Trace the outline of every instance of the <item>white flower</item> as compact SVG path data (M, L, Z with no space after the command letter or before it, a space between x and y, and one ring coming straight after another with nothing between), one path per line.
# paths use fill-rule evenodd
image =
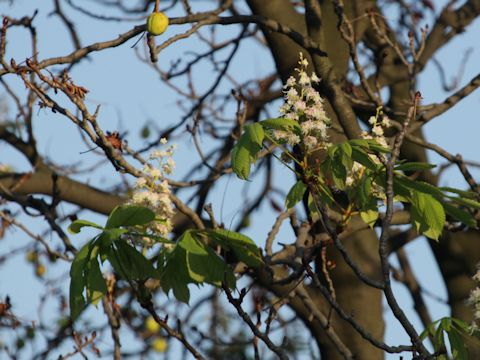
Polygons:
M164 150L155 150L150 155L151 162L144 164L142 172L143 176L139 177L136 181L134 190L129 201L130 204L135 204L147 207L155 213L155 220L145 226L144 231L149 234L167 237L172 229L171 219L174 214L173 204L171 200L171 194L168 182L165 178L165 174L171 174L175 167L175 163L172 157L177 145L173 144ZM154 239L146 237L145 239L135 239L135 241L140 241L143 246L153 246L155 242ZM160 142L164 145L167 141L162 138ZM156 163L154 166L152 162Z
M287 80L284 86L284 88L291 88L295 86L296 85L296 81L295 77L291 76L287 79Z
M480 302L480 288L476 287L478 288L473 289L470 293L470 295L467 301L471 304L475 304L479 302Z
M169 141L165 138L161 138L160 141L161 144L165 144Z
M375 116L371 116L368 120L368 121L371 125L375 125L377 121L376 117Z
M316 137L312 136L306 136L304 139L304 143L307 148L312 149L316 147L318 143L318 141Z
M135 185L136 188L142 188L146 186L148 182L146 178L145 177L141 177L137 179Z
M387 127L389 127L391 124L391 120L385 115L383 115L382 124L382 126Z
M305 68L308 67L308 63L309 64L306 58L303 57L303 53L300 52L300 58L299 62L298 62L300 66Z
M472 278L475 282L480 283L480 270L477 270L477 271L473 277Z
M382 127L378 126L374 126L372 129L372 133L376 135L377 136L383 136L384 132Z
M302 71L299 74L299 85L303 86L307 86L310 85L311 81L309 76L308 76L306 72Z
M149 170L151 176L156 179L161 177L162 175L162 171L161 173L160 169L156 168L151 168L150 171Z
M304 101L300 100L299 100L294 103L294 108L295 108L297 112L304 112L306 108L306 103Z
M286 138L287 143L293 146L294 145L298 144L300 141L300 137L297 135L293 133L288 133L287 140Z
M311 76L311 80L313 83L317 83L320 82L320 78L317 77L316 73L313 72Z
M292 103L298 100L299 96L297 90L293 88L291 88L287 91L286 96L287 102L292 102Z

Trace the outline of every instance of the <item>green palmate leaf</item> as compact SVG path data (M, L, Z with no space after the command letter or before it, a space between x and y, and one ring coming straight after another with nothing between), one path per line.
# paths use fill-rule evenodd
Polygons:
M90 242L83 246L77 253L72 263L70 270L70 292L69 296L70 308L70 315L73 321L75 320L85 308L87 304L83 294L86 284L86 280L84 276L84 270L87 266L88 261L92 242Z
M350 145L348 145L348 147L350 150L350 152L345 152L344 148L342 146L342 151L340 155L339 153L339 158L341 162L347 171L349 171L352 169L354 161L353 161L351 153L352 153Z
M474 200L466 198L463 198L451 196L447 196L448 198L457 203L464 206L476 209L480 209L480 203Z
M98 229L103 229L101 226L95 223L85 220L75 220L69 225L68 230L70 233L75 234L79 233L83 227L90 227Z
M165 260L161 269L160 283L163 290L167 295L171 289L176 299L185 303L188 303L190 294L188 287L188 283L197 283L190 277L187 266L187 252L182 246L176 246L172 252L166 256ZM183 241L185 236L191 236L188 230L179 238L179 243Z
M351 158L352 156L352 147L348 141L341 143L339 145L340 150L347 156Z
M403 175L396 174L394 181L408 189L412 192L419 192L432 195L441 199L444 195L440 189L435 186L423 181L415 181L410 179Z
M417 231L432 239L437 240L442 233L446 218L445 217L445 212L442 204L431 195L416 191L412 191L411 201L412 199L412 206L411 212L412 224L416 227Z
M128 232L127 230L127 235L138 238L141 238L145 237L149 238L153 240L157 243L174 244L174 242L173 241L163 237L147 233L137 232Z
M368 169L373 171L377 171L381 165L377 164L369 155L366 151L361 148L357 147L353 147L352 150L352 159L357 162L364 166Z
M366 139L368 140L364 140L368 143L368 149L369 149L376 152L385 153L390 153L391 151L391 149L380 144L375 140L373 139Z
M452 217L456 220L472 228L476 228L477 226L477 222L473 216L470 213L447 202L442 202L443 206L447 214Z
M158 278L159 274L155 269L150 261L146 258L136 249L125 241L121 240L122 241L116 241L110 248L108 255L108 259L117 273L121 275L124 278L130 280L144 280L150 278Z
M436 167L436 165L420 162L405 162L407 163L400 164L396 166L395 165L395 170L402 171L422 171L431 169Z
M255 123L245 126L245 136L247 136L250 142L254 144L258 145L259 148L261 148L263 143L264 137L265 136L263 127L258 123Z
M475 192L462 190L449 187L440 187L440 191L441 190L445 192L449 192L454 193L458 195L463 198L476 199L478 198L478 194L476 193Z
M332 163L331 161L332 178L335 185L339 190L344 190L346 187L346 183L345 183L347 175L347 171L341 161L333 161Z
M259 122L259 123L264 129L269 130L274 130L291 131L298 132L300 131L300 127L298 122L294 120L290 119L282 118L274 118L272 119L267 119Z
M316 183L316 187L318 191L318 193L322 201L327 204L331 204L336 201L335 200L332 193L330 189L323 181L323 179L319 179Z
M87 264L86 289L87 301L92 304L96 305L107 292L106 284L100 269L98 261L96 256L92 256Z
M373 229L374 225L377 220L379 216L379 215L378 211L372 210L365 210L367 211L362 211L361 210L360 215L362 219L369 227Z
M110 229L105 229L98 237L98 241L100 245L101 243L102 249L107 249L110 245L111 243L120 239L122 235L128 232L128 230L127 229L117 228L114 228Z
M121 205L114 208L108 217L107 222L105 228L109 229L128 226L143 225L149 223L155 219L155 213L151 210L145 207L134 205Z
M225 280L229 287L233 287L235 283L235 279L233 272L217 254L209 247L196 237L192 231L192 236L185 237L182 242L179 242L179 246L183 247L186 251L186 260L189 276L194 280L199 283L205 282L217 286L221 286L222 282Z
M469 360L469 354L461 335L455 327L451 327L451 328L447 333L449 339L452 355L453 360Z
M292 187L287 195L285 204L288 209L294 207L297 203L301 201L307 189L306 183L305 185L302 180L298 180Z
M364 209L366 207L371 203L372 195L372 178L368 176L364 176L361 180L359 185L357 189L357 193L358 205L360 209Z
M332 144L327 150L328 157L332 160L334 160L336 154L339 148L339 145L337 144Z
M218 229L214 230L205 230L203 233L216 244L227 250L231 250L238 260L244 263L248 266L256 268L262 263L260 252L256 244L248 237L239 233L222 229Z
M250 172L251 162L251 157L249 151L244 147L240 146L238 143L232 150L231 155L232 168L234 172L239 178L243 180L247 180L249 176Z

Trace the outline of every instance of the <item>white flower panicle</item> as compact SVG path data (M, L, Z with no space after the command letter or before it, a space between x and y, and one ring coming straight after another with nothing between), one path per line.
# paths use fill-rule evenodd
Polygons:
M477 287L472 290L468 299L467 298L467 303L472 307L474 320L472 322L471 327L471 331L476 331L480 330L480 273L480 267L477 266L477 271L472 278L476 283Z
M285 102L280 108L280 112L282 117L296 121L300 123L301 132L300 136L288 131L275 130L271 133L276 141L283 142L293 146L299 144L304 147L307 152L316 149L327 148L329 145L327 131L330 125L330 121L327 116L323 106L323 100L313 86L321 80L313 73L309 76L306 71L309 63L300 52L299 68L295 69L298 73L298 80L293 75L287 80L284 86L284 96Z
M149 157L149 163L145 164L142 171L144 175L137 179L129 203L147 207L156 213L156 219L148 226L147 231L155 235L163 237L167 237L172 229L172 218L174 214L173 204L170 198L170 190L168 182L165 178L166 175L170 175L175 167L175 163L172 158L177 145L170 145L164 150L156 150L151 153ZM154 242L149 238L143 238L143 245L151 246ZM160 143L166 144L166 139L162 139Z

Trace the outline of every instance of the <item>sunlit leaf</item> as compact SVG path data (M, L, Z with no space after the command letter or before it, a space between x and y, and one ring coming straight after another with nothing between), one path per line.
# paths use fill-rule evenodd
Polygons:
M110 214L107 220L105 227L107 229L122 227L127 226L143 225L149 223L155 219L155 213L151 210L145 207L134 205L121 205L114 208Z
M400 164L395 166L395 170L402 171L421 171L433 169L437 165L420 162L405 162L407 163Z
M416 191L414 191L411 196L412 202L411 216L413 225L419 232L432 239L437 240L442 233L446 218L444 209L441 203L432 196L432 195Z
M291 208L294 207L297 203L301 201L307 189L306 185L303 181L299 180L292 187L287 195L285 204L287 208Z
M85 220L75 220L69 225L68 230L70 233L75 234L79 233L83 227L90 227L98 229L103 229L101 226L95 223Z

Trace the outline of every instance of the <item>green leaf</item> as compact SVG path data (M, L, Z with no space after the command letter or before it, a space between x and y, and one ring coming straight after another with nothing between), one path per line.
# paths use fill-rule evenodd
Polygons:
M444 195L440 189L435 186L423 181L415 181L410 179L403 175L396 174L394 181L402 185L407 188L412 192L420 192L432 195L436 197L442 198Z
M116 272L120 274L124 278L131 280L144 280L150 278L158 278L159 275L150 261L146 258L134 247L130 245L122 239L121 241L116 241L110 249L108 255L108 259L114 268Z
M373 229L374 225L377 220L379 216L379 215L378 211L372 210L365 210L367 211L362 211L361 210L360 215L362 219L369 227Z
M259 122L260 125L265 129L270 130L274 130L291 131L300 132L300 126L298 122L294 120L285 118L274 118L272 119L267 119Z
M188 283L195 283L195 281L190 277L187 266L187 260L186 258L187 252L185 248L177 245L170 254L166 256L163 264L158 263L161 268L160 283L164 292L168 295L169 291L172 290L174 295L178 300L188 304L190 295L188 287ZM178 241L179 244L191 238L191 230L187 230L182 235Z
M96 255L91 257L87 265L86 291L87 299L88 302L96 305L107 292L106 282L102 275Z
M361 180L361 181L357 189L358 200L358 204L360 209L364 209L366 207L371 203L372 195L372 178L369 176L365 175Z
M89 255L92 242L90 242L83 246L77 253L72 263L70 270L70 292L69 296L70 308L70 315L73 321L75 320L85 308L87 304L85 299L83 295L84 289L86 285L86 280L84 277L84 270L86 266L89 259Z
M344 190L346 187L346 183L345 183L347 175L347 172L344 165L343 165L341 161L333 161L331 164L332 175L333 181L336 187L340 190Z
M341 143L339 145L340 150L346 155L351 158L352 156L352 147L348 141Z
M255 268L259 266L263 262L257 245L248 237L239 233L222 229L218 229L214 230L205 230L204 233L216 244L227 250L231 250L238 260L245 263L248 266Z
M233 272L217 254L209 247L196 237L195 237L193 232L191 232L192 236L184 237L178 245L186 250L186 260L189 276L198 283L206 282L216 286L220 286L225 279L229 287L233 287L235 283L235 279Z
M478 198L478 194L474 192L470 191L467 191L449 187L440 187L440 191L441 190L445 192L449 192L454 193L458 195L463 198L476 199Z
M469 360L469 356L468 351L462 338L458 331L453 327L447 332L451 348L452 356L454 360Z
M121 205L114 208L108 217L107 222L105 228L108 229L128 226L143 225L149 223L155 219L155 213L151 210L145 207L134 205Z
M367 139L368 147L371 150L382 153L390 153L391 151L391 149L380 144L375 140L373 139Z
M432 239L437 240L442 233L446 218L444 209L441 203L432 196L432 195L416 191L412 191L412 207L411 212L412 224L416 227L417 231Z
M362 148L369 149L369 144L368 140L364 139L351 139L353 140L349 140L350 145L355 148Z
M457 220L471 228L476 228L477 226L477 222L473 216L470 213L447 202L442 202L443 206L447 214Z
M103 229L101 226L95 223L85 220L75 220L69 225L68 230L71 234L76 234L80 232L83 227L92 227L98 229Z
M251 158L249 151L244 147L240 146L238 143L232 150L231 155L232 168L234 172L239 178L243 180L247 180L250 174Z
M246 126L245 127L245 134L248 138L251 143L257 144L259 148L261 148L263 143L264 137L265 136L263 126L258 123L254 123Z
M353 147L352 150L352 159L357 162L364 166L368 169L373 171L377 171L381 165L376 163L375 162L369 155L369 154L362 149L357 147Z
M468 207L476 209L480 209L480 203L474 200L466 198L463 198L451 196L447 196L448 198L457 203L465 206Z
M306 183L305 185L302 180L298 180L292 187L287 195L285 204L288 209L294 207L297 203L301 201L307 189Z
M396 166L395 165L395 170L402 171L422 171L432 169L436 167L436 165L420 162L405 162L407 163L400 164Z
M105 249L109 247L111 243L120 239L122 235L128 232L128 230L127 229L117 228L113 228L111 229L105 229L98 237L98 241L101 245L103 249Z

